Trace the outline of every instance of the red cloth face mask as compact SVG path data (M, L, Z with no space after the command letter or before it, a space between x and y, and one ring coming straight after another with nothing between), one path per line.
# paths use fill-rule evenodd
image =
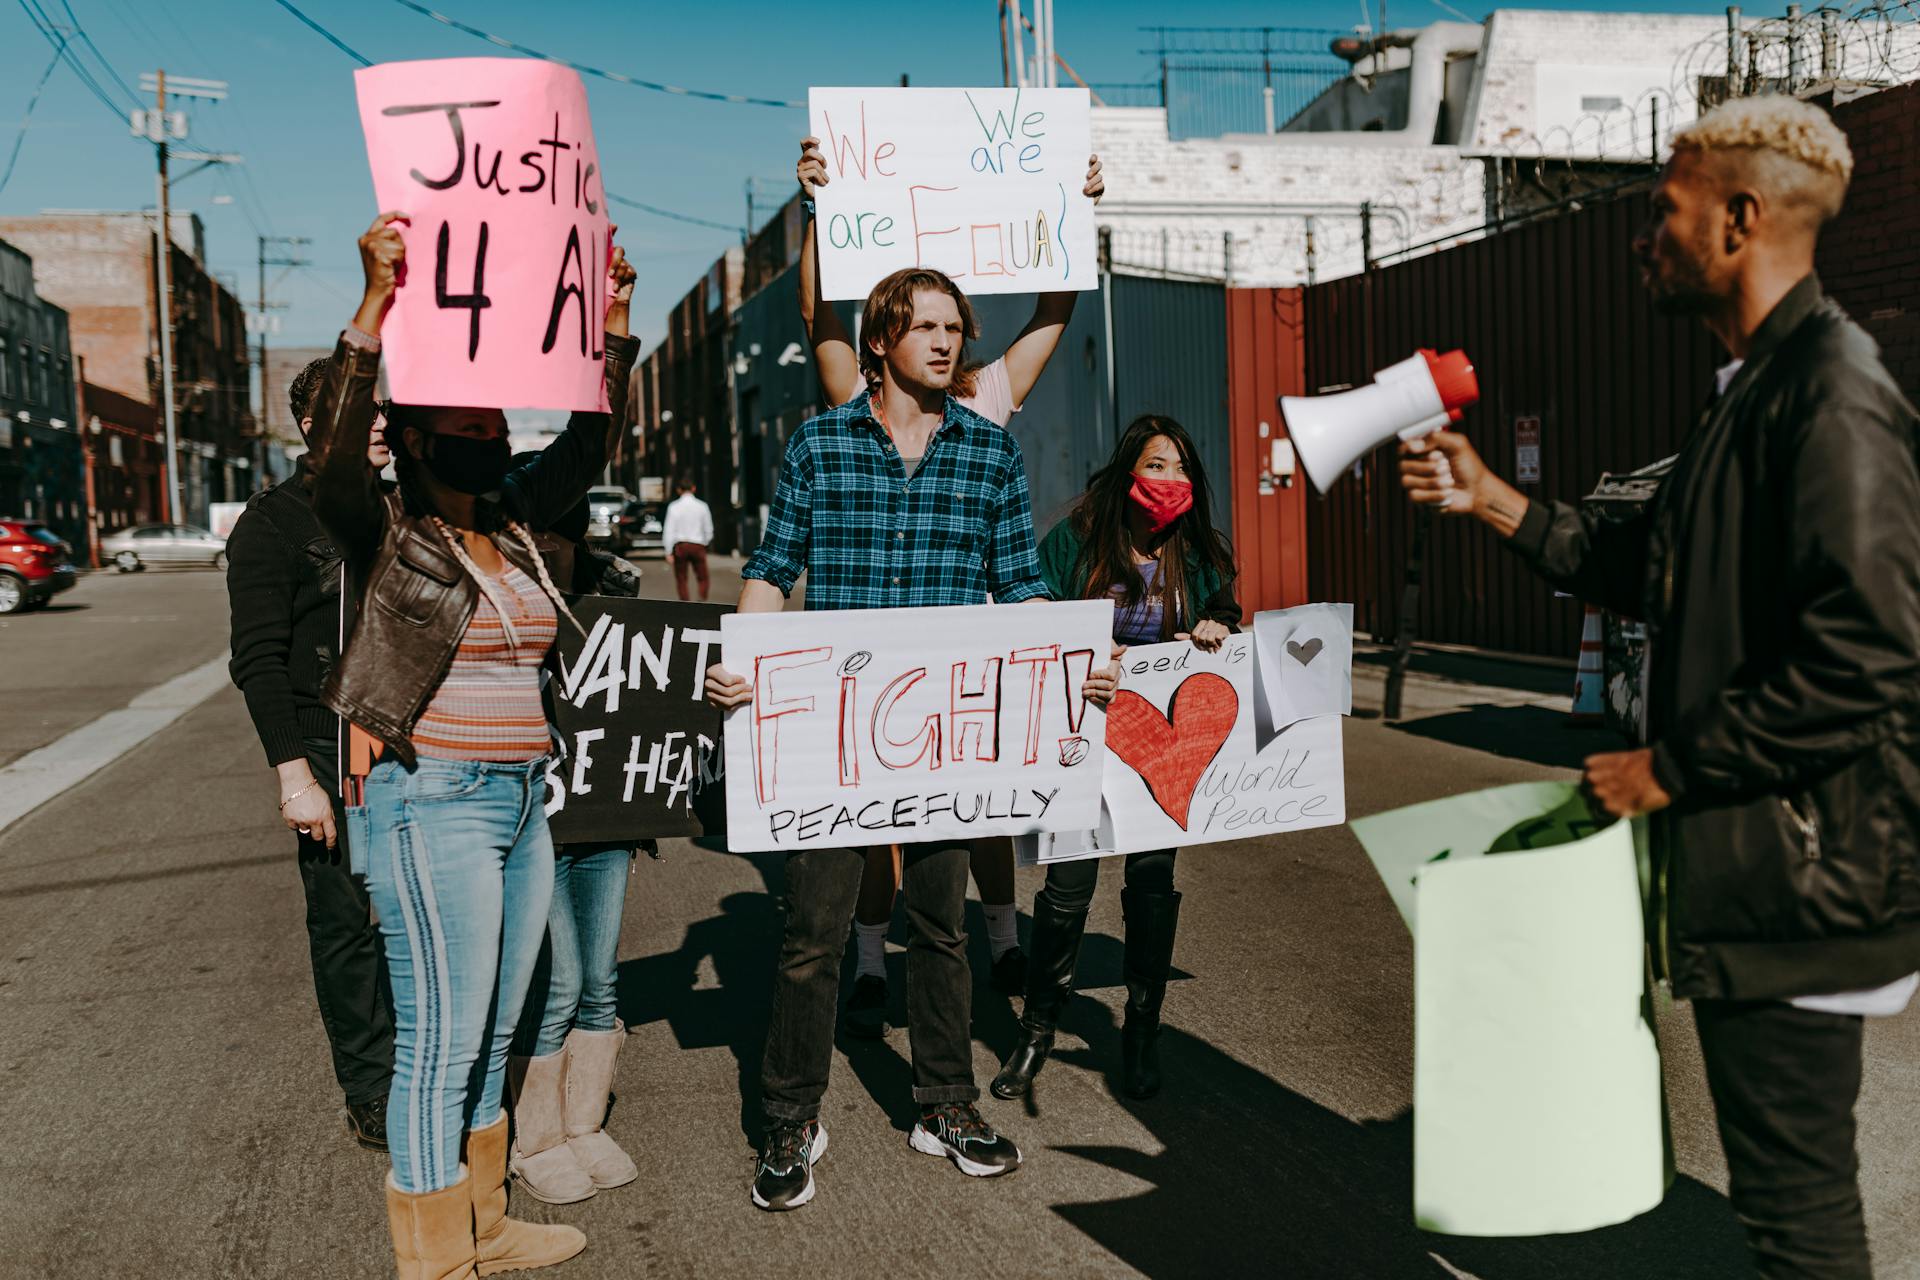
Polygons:
M1192 482L1182 479L1158 479L1135 474L1128 496L1145 517L1149 535L1158 535L1193 507Z

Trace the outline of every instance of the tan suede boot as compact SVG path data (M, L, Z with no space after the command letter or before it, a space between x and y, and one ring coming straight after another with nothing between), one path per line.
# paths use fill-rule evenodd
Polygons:
M458 1181L449 1187L417 1194L401 1191L390 1173L385 1181L390 1230L399 1280L474 1280L476 1256L469 1172L463 1167Z
M613 1031L574 1030L567 1036L566 1117L567 1144L598 1189L616 1188L638 1178L634 1163L602 1127L608 1111L616 1061L626 1030L617 1020Z
M567 1204L590 1198L597 1191L593 1180L577 1160L567 1141L565 1110L567 1054L564 1049L541 1057L510 1057L507 1078L513 1094L513 1139L510 1166L513 1177L528 1194L546 1203Z
M492 1124L467 1133L467 1152L471 1175L471 1208L478 1275L485 1276L507 1271L550 1266L574 1257L586 1248L586 1236L573 1226L530 1223L507 1217L508 1120L504 1113Z

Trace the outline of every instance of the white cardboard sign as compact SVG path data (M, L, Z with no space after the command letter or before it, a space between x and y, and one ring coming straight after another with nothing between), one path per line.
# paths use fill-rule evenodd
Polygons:
M1098 820L1105 737L1105 715L1082 697L1086 678L1109 659L1112 618L1111 600L1043 604L728 615L722 620L722 663L754 685L754 701L729 713L725 725L730 850L749 851L918 842L1092 827Z
M1260 659L1258 670L1262 719L1257 731L1263 744L1274 729L1282 729L1299 720L1326 715L1351 715L1352 706L1352 634L1353 606L1349 603L1315 603L1255 614L1253 632Z
M1211 655L1184 641L1133 647L1125 655L1120 690L1107 714L1108 757L1103 780L1103 809L1099 823L1022 843L1021 860L1034 863L1226 841L1345 822L1342 726L1338 714L1295 721L1262 745L1255 734L1255 637L1240 632Z
M809 94L811 131L820 141L829 181L815 196L821 277L827 299L864 299L879 280L899 269L923 265L940 269L970 295L1094 289L1098 284L1094 203L1082 194L1091 149L1089 96L1085 89L815 88Z

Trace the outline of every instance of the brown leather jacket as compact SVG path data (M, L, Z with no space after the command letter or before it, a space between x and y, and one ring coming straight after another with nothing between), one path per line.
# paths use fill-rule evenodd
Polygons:
M351 344L344 336L335 349L331 371L315 401L309 443L315 467L314 510L352 567L361 605L347 648L330 671L321 695L329 708L381 740L404 764L413 765L412 729L448 670L476 605L480 590L425 519L408 513L399 494L382 492L364 462L374 419L379 350ZM637 339L605 336L605 374L610 413L574 412L564 432L533 461L508 474L500 504L508 516L537 531L572 508L599 478L609 458L612 437L624 421L629 376ZM537 570L515 538L500 538L499 547L507 561L532 577Z

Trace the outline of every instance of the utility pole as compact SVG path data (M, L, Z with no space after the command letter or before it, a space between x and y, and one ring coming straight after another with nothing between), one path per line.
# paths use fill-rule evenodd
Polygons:
M154 111L134 110L130 117L133 133L152 141L156 147L159 223L156 245L159 323L167 503L166 522L184 523L178 470L174 382L169 159L169 139L184 140L188 132L185 112L167 112L167 96L221 100L227 96L226 82L176 78L170 86L164 70L142 75L141 89L155 92ZM239 156L189 153L203 162L199 169L215 163L239 163Z
M308 265L309 260L291 255L268 257L269 246L276 246L291 250L310 244L310 238L300 237L258 235L258 309L260 386L261 390L260 421L263 432L267 422L270 391L268 373L267 342L271 326L269 318L270 305L267 300L266 268L271 265L292 268Z

